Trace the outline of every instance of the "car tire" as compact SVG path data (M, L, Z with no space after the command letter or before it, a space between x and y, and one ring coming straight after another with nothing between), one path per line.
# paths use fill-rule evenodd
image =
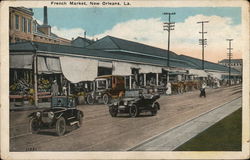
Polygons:
M60 136L64 135L64 134L66 131L66 123L64 117L60 117L56 122L56 132L58 136Z
M111 99L109 95L108 94L104 94L103 97L103 101L105 105L106 103L106 105L110 103L110 99Z
M158 115L157 114L159 108L159 104L157 103L153 103L152 106L152 111L151 109L152 116Z
M88 94L87 96L87 100L86 98L88 104L94 104L94 97L93 99L92 95Z
M110 106L109 109L110 114L112 117L116 117L118 113L117 107L116 109L114 106Z
M33 134L35 134L39 132L40 130L40 126L38 120L35 118L31 118L29 122L30 132Z
M78 119L77 127L80 128L82 124L83 117L81 113L79 111L77 114L77 121Z
M139 115L139 110L137 106L138 105L133 104L133 105L129 107L129 113L130 117L134 117L133 118Z

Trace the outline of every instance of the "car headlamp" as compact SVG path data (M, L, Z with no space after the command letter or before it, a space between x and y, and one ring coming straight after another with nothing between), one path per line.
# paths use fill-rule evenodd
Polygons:
M118 106L118 102L114 102L115 107L117 104Z
M100 95L98 96L101 96L101 92L97 93Z
M41 113L40 112L36 112L36 116L39 117L41 116Z
M128 101L124 101L124 102L125 107L128 103Z
M54 113L53 112L49 112L48 115L49 118L52 119L54 118Z

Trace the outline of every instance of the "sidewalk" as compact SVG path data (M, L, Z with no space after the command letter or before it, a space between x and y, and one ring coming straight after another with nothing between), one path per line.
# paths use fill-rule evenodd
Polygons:
M147 140L140 144L128 150L133 151L172 151L189 140L205 130L217 122L221 120L238 109L242 107L242 101L241 97L240 97L215 109L209 111L181 125L171 129L157 136Z
M10 111L19 111L30 110L41 109L46 108L50 108L51 106L51 102L42 102L44 103L39 103L37 107L36 107L33 105L24 105L20 106L10 105Z

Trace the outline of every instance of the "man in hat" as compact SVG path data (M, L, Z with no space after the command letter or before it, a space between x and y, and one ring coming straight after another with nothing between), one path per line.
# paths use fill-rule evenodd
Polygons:
M51 88L51 92L52 96L57 96L58 94L58 85L56 80L54 80L52 85Z

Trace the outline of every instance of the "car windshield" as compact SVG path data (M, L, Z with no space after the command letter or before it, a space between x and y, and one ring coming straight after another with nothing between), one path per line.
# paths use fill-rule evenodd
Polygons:
M102 89L106 89L107 87L107 80L105 79L99 79L97 80L96 81L96 86L98 90Z

